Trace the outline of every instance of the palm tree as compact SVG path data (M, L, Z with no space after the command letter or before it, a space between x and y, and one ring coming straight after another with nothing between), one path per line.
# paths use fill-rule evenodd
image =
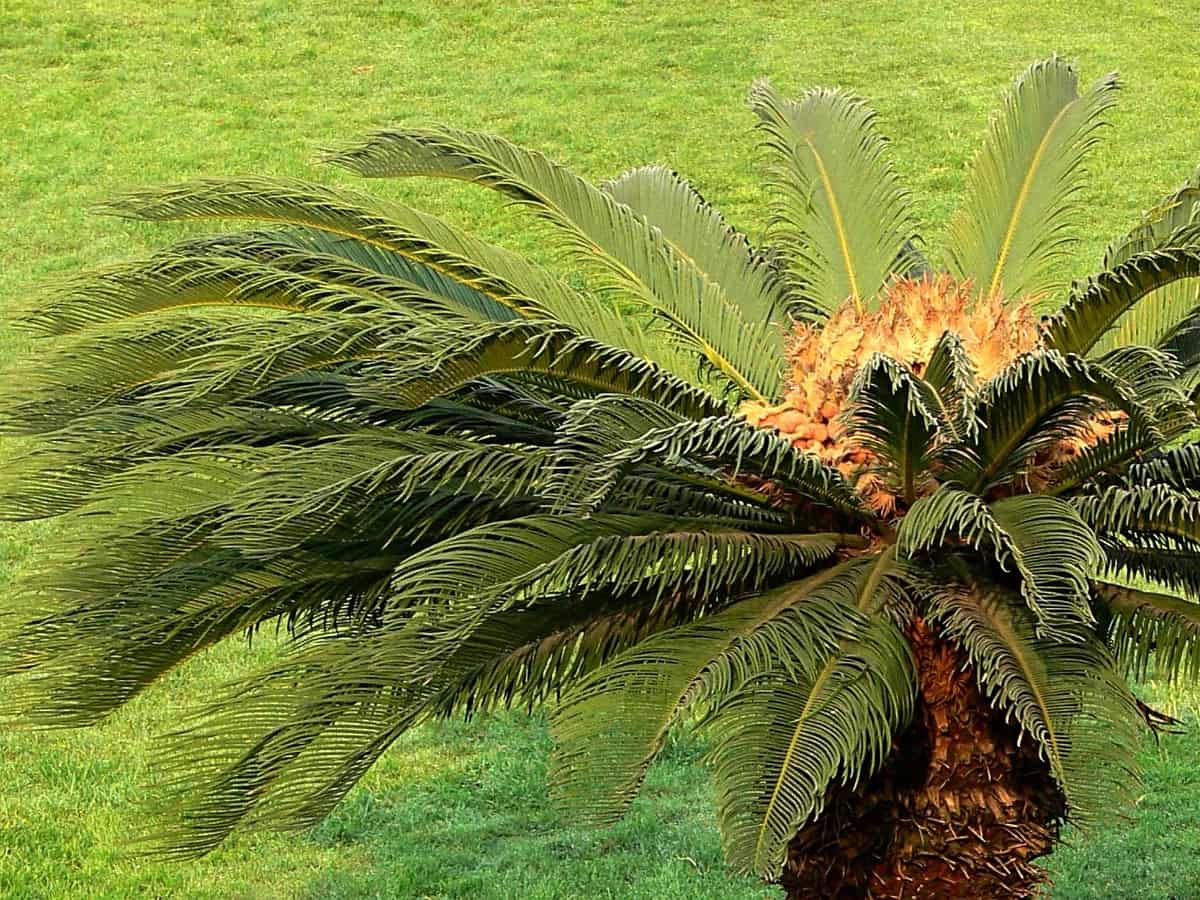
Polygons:
M301 830L320 820L402 732L429 719L514 705L552 707L551 791L578 818L603 825L623 815L673 724L691 716L708 733L725 851L732 866L782 883L791 897L1019 897L1036 895L1045 876L1032 862L1053 849L1064 821L1091 822L1136 789L1135 742L1151 715L1126 684L1152 664L1169 677L1200 673L1200 445L1192 444L1199 368L1200 178L1194 177L1107 249L1100 272L1066 286L1061 277L1087 155L1117 84L1108 76L1080 93L1075 69L1054 57L1025 71L990 124L938 273L923 258L909 205L866 106L846 92L818 88L790 101L762 81L752 89L773 200L767 246L755 248L673 171L652 165L596 187L535 153L493 136L444 128L383 130L327 159L364 177L445 176L490 188L531 214L566 253L561 276L419 210L345 190L279 178L207 179L125 196L104 209L135 220L251 219L265 227L183 241L143 261L70 277L28 307L23 322L49 340L8 383L6 430L32 437L2 483L9 517L62 519L61 538L7 604L17 616L0 649L8 715L41 726L96 723L190 656L230 636L282 622L290 640L274 664L204 703L168 745L160 794L171 815L153 835L167 854L203 855L240 825Z

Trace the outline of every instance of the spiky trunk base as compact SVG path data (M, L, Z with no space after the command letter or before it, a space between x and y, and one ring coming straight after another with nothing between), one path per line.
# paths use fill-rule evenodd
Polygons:
M912 727L896 741L891 758L872 780L857 791L843 790L834 795L818 820L800 831L792 840L781 882L790 898L861 898L919 900L923 898L1024 898L1038 896L1047 877L1032 861L1052 851L1064 811L1063 797L1028 738L1017 745L1017 730L993 710L976 688L975 676L958 648L935 635L923 621L916 620L909 633L918 666L920 694Z

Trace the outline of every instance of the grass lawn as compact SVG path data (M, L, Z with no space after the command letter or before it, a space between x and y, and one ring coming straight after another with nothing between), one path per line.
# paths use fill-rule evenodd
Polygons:
M1191 62L1200 49L1193 2L1134 0L1030 5L1024 2L919 4L905 0L807 3L727 2L718 16L684 0L541 2L238 2L78 0L69 4L0 0L0 230L0 304L24 303L33 282L54 272L133 256L186 230L123 224L88 216L87 205L127 188L210 173L256 172L348 180L310 165L314 150L388 122L442 122L501 132L599 179L648 161L671 163L753 235L764 220L743 93L753 76L766 75L789 92L814 83L844 84L873 99L935 249L997 94L1026 63L1053 50L1080 61L1087 79L1118 68L1128 84L1085 193L1085 238L1074 252L1075 274L1089 272L1105 242L1200 163L1200 85ZM171 865L127 856L122 842L138 821L135 805L154 776L151 736L217 682L264 660L273 650L269 641L221 648L188 665L100 729L70 734L0 733L0 897L189 897L758 898L778 895L752 881L725 878L697 741L683 733L674 740L628 820L606 832L577 829L550 809L544 798L545 731L538 720L518 715L424 729L400 742L326 824L307 835L242 836L201 862ZM1193 724L1195 731L1146 748L1147 788L1133 818L1072 840L1051 862L1059 898L1200 898L1200 695L1150 684L1151 697ZM405 182L371 187L421 204L534 255L544 253L516 218L482 193ZM8 579L54 530L30 525L0 532L0 574ZM0 333L0 359L27 350L20 336Z

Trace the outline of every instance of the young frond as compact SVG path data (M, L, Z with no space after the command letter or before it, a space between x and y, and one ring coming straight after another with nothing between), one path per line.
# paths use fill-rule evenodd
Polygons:
M861 100L841 90L812 89L797 101L785 99L764 79L752 86L748 102L758 118L768 162L768 184L772 189L773 239L783 251L784 274L789 291L805 298L812 308L829 314L849 297L861 308L868 307L894 273L907 271L915 261L915 225L906 193L893 172L884 141L874 128L874 113Z
M952 274L961 279L971 279L982 296L1041 296L1057 286L1052 277L1053 265L1072 243L1085 157L1097 140L1097 130L1115 98L1116 75L1107 75L1080 95L1076 68L1054 56L1036 63L1023 73L1004 99L1001 111L991 119L985 141L970 170L965 198L950 223L949 263Z

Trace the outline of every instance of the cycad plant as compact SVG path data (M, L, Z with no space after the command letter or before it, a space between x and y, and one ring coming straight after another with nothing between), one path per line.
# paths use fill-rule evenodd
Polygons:
M816 89L789 101L763 81L752 88L773 202L765 243L756 248L669 168L640 167L597 187L535 153L489 135L443 128L383 130L327 159L364 177L443 176L491 188L531 215L565 252L555 273L421 211L346 190L278 178L207 179L129 195L104 208L134 220L251 219L265 226L182 242L142 261L72 277L30 306L23 322L49 339L8 382L4 425L28 438L22 462L4 475L4 511L16 518L62 517L61 539L6 604L17 614L1 645L8 713L40 726L96 723L188 657L227 637L282 622L290 639L271 667L204 701L169 743L158 792L172 813L156 836L166 853L202 855L241 825L304 829L323 817L401 733L427 720L511 705L548 706L555 743L549 787L575 818L603 825L623 815L672 726L687 718L707 732L723 842L731 865L782 883L792 897L1018 897L1035 895L1044 876L1032 861L1053 849L1061 826L1114 810L1136 785L1135 741L1149 714L1126 683L1152 663L1166 676L1197 675L1200 655L1200 445L1191 444L1199 377L1200 180L1193 178L1109 247L1098 273L1066 285L1058 277L1076 217L1084 161L1116 87L1111 76L1080 92L1073 67L1053 57L1022 74L989 127L938 269L924 259L907 199L866 106L844 91Z

